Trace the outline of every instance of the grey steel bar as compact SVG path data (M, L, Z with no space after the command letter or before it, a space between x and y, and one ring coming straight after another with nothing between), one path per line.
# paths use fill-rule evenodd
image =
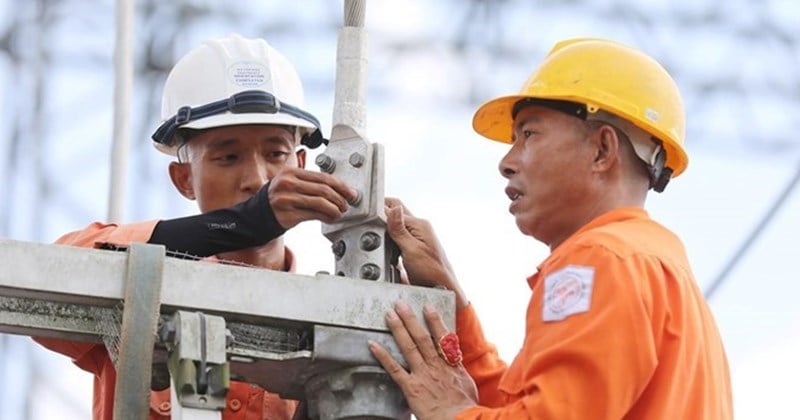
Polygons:
M454 295L450 291L319 274L311 276L253 268L165 258L161 296L163 312L171 313L179 309L201 311L213 314L224 314L227 322L243 321L261 324L302 325L315 324L388 332L384 319L385 314L399 299L408 303L422 320L422 306L427 303L438 309L450 330L454 329L455 310ZM0 296L37 298L55 302L77 303L112 308L123 298L126 254L119 252L8 240L0 240Z

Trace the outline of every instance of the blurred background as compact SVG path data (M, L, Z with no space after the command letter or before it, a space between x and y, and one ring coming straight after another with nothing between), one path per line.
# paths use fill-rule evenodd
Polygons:
M800 177L800 30L800 3L790 0L484 0L368 0L366 23L369 34L368 136L386 147L386 195L401 197L415 214L433 223L465 289L482 318L487 335L509 362L521 346L529 290L525 279L549 252L544 246L518 232L508 211L503 181L496 168L507 147L481 138L471 130L471 115L482 101L516 91L557 40L569 37L607 37L652 54L673 75L684 95L688 117L687 146L691 160L687 172L648 200L647 208L653 216L684 239L700 288L706 290L729 354L737 419L796 418L796 379L800 374L800 276L794 263L800 256L800 194L794 187ZM113 58L115 5L113 0L0 0L0 237L50 243L63 234L107 217L114 86ZM179 57L206 39L234 33L264 38L294 62L306 86L306 109L318 116L326 133L330 133L337 32L342 22L342 1L322 0L286 1L136 0L134 11L134 81L131 136L123 221L170 218L196 213L196 208L175 192L166 175L169 158L156 152L148 138L160 121L160 92L167 72ZM37 347L27 337L0 335L0 419L91 418L91 378L63 357ZM333 257L318 223L306 223L288 233L288 243L298 256L301 274L333 269Z

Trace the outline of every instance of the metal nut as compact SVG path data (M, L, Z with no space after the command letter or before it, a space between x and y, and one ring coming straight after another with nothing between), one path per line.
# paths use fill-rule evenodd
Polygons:
M353 152L349 157L349 163L354 167L358 168L362 166L364 162L364 156L357 152Z
M357 196L352 200L348 202L352 207L356 207L359 206L362 200L362 192L359 190L357 190Z
M377 249L381 244L381 237L377 234L373 232L365 232L360 238L360 246L362 250L367 251L371 251Z
M315 164L319 167L321 171L328 173L333 173L335 169L336 165L334 160L329 156L325 154L319 154L315 159Z
M380 269L376 264L368 263L361 266L360 271L360 275L362 279L369 280L377 280L380 276Z
M334 255L337 260L343 257L346 251L346 245L344 241L343 240L339 240L332 244L331 248Z

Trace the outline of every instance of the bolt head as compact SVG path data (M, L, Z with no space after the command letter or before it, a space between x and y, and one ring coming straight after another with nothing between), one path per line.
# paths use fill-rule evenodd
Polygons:
M315 158L315 162L322 172L331 173L335 170L335 161L329 156L325 154L320 154Z
M354 167L358 168L362 166L364 162L364 157L361 153L353 152L349 157L349 163Z
M331 246L334 256L338 259L342 258L346 251L346 245L344 241L343 240L339 240L334 243Z
M377 280L380 276L380 269L376 264L368 263L363 265L360 269L360 275L362 279L371 280Z
M377 249L381 243L381 239L379 235L373 232L365 232L360 238L360 246L362 250L367 251L371 251Z

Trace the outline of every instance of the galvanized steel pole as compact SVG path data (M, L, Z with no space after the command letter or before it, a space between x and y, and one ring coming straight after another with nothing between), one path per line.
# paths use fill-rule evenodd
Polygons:
M134 7L134 0L115 0L115 28L114 67L114 103L113 132L110 169L110 177L108 201L108 213L107 217L110 222L118 222L122 220L125 203L125 191L128 162L128 155L130 144L130 114L133 78L132 41L132 34Z
M382 145L370 143L366 137L366 115L365 102L367 62L367 36L364 28L365 0L344 0L344 24L338 35L336 76L332 131L329 145L323 154L319 155L316 162L322 171L333 174L359 191L358 199L351 202L348 210L338 222L322 225L322 232L332 243L336 275L381 283L392 283L398 281L397 271L393 265L397 261L398 251L386 232L386 216L384 210L384 158ZM382 368L372 363L359 363L333 370L321 372L305 381L305 392L309 417L316 420L363 419L401 419L410 417L410 412L400 389ZM343 351L345 355L364 350L366 343L364 337L355 340L355 347Z

